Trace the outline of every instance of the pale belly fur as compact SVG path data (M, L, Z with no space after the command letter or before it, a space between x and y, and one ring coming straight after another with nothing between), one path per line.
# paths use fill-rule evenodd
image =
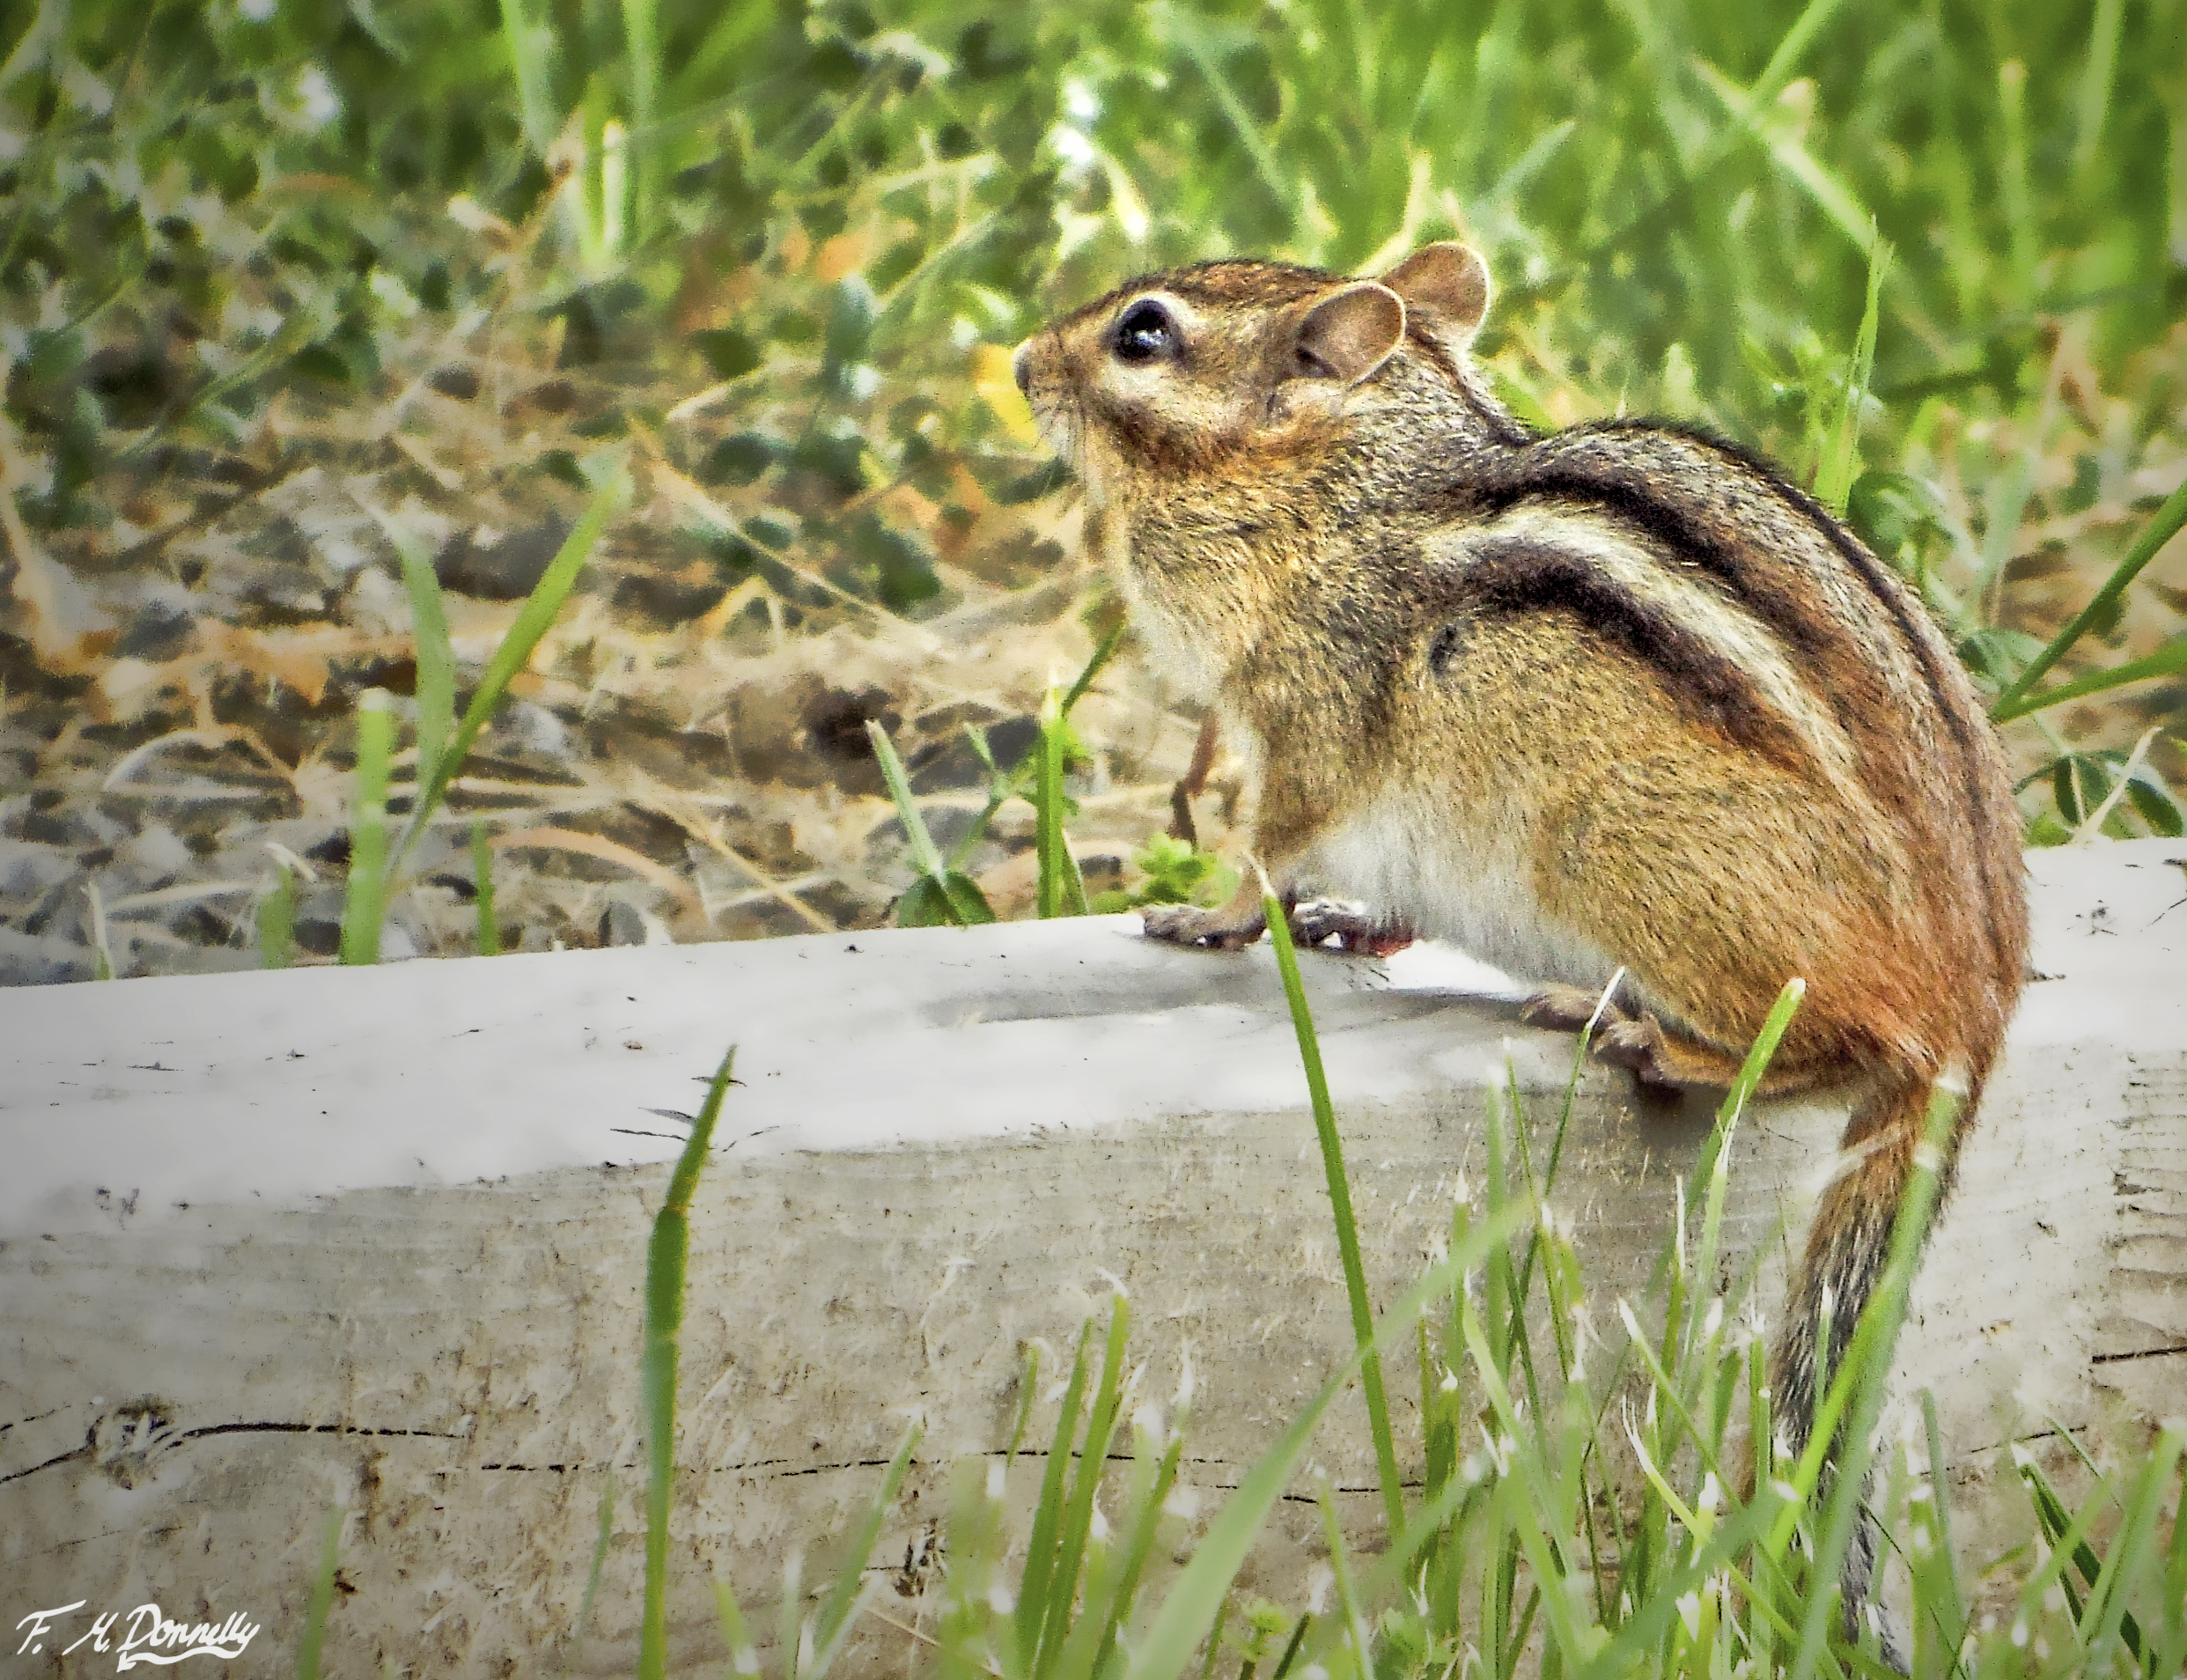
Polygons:
M1321 842L1301 867L1301 884L1336 896L1364 901L1371 910L1403 917L1421 935L1447 941L1521 979L1599 989L1606 985L1619 966L1612 955L1583 934L1547 917L1539 903L1523 846L1522 822L1469 844L1454 837L1447 809L1428 809L1428 802L1386 799Z

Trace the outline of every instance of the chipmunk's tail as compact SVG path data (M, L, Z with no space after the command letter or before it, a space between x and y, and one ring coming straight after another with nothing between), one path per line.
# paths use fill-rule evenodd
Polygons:
M1795 1456L1805 1451L1814 1433L1819 1374L1834 1382L1861 1316L1883 1275L1926 1131L1933 1084L1926 1077L1909 1072L1889 1078L1853 1112L1842 1141L1841 1168L1822 1194L1793 1286L1776 1359L1772 1391L1779 1435ZM1880 1541L1874 1522L1865 1517L1855 1524L1840 1577L1845 1637L1856 1638L1870 1605ZM1941 1152L1939 1205L1951 1187L1960 1151L1993 1050L1973 1073ZM1878 1613L1873 1617L1886 1662L1902 1673L1909 1669L1897 1631ZM1837 1474L1838 1441L1833 1441L1824 1482ZM1825 1301L1829 1305L1827 1344L1822 1335Z
M1805 1450L1812 1433L1817 1400L1818 1352L1822 1352L1822 1371L1831 1381L1840 1369L1859 1321L1886 1268L1896 1219L1914 1174L1916 1153L1923 1138L1932 1087L1926 1077L1906 1073L1892 1077L1854 1111L1842 1141L1841 1168L1824 1191L1809 1228L1805 1252L1793 1279L1775 1364L1772 1411L1794 1455ZM1940 1198L1950 1190L1962 1140L1979 1097L1986 1056L1959 1108L1940 1164ZM1821 1343L1825 1301L1829 1303L1827 1347Z

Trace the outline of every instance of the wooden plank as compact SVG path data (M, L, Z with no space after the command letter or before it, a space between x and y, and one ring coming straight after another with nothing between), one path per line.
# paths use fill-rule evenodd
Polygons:
M1153 947L1116 920L65 987L6 997L0 1122L11 1171L0 1179L0 1561L8 1619L76 1600L125 1612L148 1599L195 1620L242 1610L266 1628L236 1673L286 1670L327 1509L350 1509L332 1646L344 1671L532 1672L568 1654L600 1505L613 1486L616 1532L579 1673L629 1671L642 1534L636 1401L644 1241L679 1133L652 1109L688 1110L731 1040L740 1077L694 1213L673 1619L682 1657L718 1657L707 1584L718 1574L764 1603L792 1546L815 1544L868 1497L909 1417L924 1418L927 1445L881 1554L916 1583L952 1455L993 1454L1006 1439L1024 1349L1040 1344L1050 1375L1116 1284L1131 1294L1141 1401L1167 1405L1192 1371L1191 1487L1204 1519L1349 1345L1348 1319L1289 1025L1265 951L1226 958ZM2117 1404L2177 1410L2187 1317L2187 885L2175 842L2038 855L2038 970L1920 1286L1896 1389L1933 1388L1955 1453L1969 1463L2048 1415L2078 1426ZM1569 1073L1572 1040L1516 1027L1508 1004L1441 989L1465 971L1429 952L1376 963L1308 962L1373 1288L1387 1301L1436 1252L1462 1179L1481 1181L1485 1083L1510 1063L1541 1126ZM1579 1229L1600 1334L1653 1262L1708 1107L1640 1098L1624 1075L1594 1069L1581 1082L1555 1205ZM1736 1148L1728 1267L1757 1255L1776 1272L1843 1113L1809 1102L1758 1109ZM1295 1600L1318 1553L1311 1507L1281 1512L1253 1579ZM1345 1404L1324 1426L1312 1466L1360 1491L1373 1479L1363 1415ZM1400 1360L1389 1378L1403 1441L1418 1381ZM1380 1500L1345 1495L1352 1533L1373 1544ZM897 1662L875 1638L853 1667Z

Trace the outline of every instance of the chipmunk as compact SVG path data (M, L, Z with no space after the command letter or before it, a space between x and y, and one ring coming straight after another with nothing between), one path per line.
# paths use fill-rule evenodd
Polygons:
M1387 949L1417 930L1547 985L1525 1011L1535 1022L1578 1028L1620 969L1626 978L1596 1050L1664 1085L1727 1085L1784 983L1800 976L1808 990L1763 1088L1854 1087L1841 1166L1814 1217L1774 1360L1774 1409L1797 1450L1812 1427L1818 1316L1830 1302L1832 1371L1880 1275L1935 1081L1963 1082L1962 1138L2025 976L2027 929L2018 820L2004 758L1971 682L1917 597L1818 503L1737 446L1681 426L1610 420L1537 435L1495 400L1469 356L1491 298L1485 265L1462 244L1436 243L1367 281L1264 261L1224 261L1141 278L1064 317L1020 348L1014 370L1047 441L1077 468L1097 545L1153 659L1210 704L1259 789L1255 849L1292 913L1302 884L1367 902L1373 915L1304 917L1298 935ZM1251 886L1219 911L1171 906L1145 914L1151 937L1235 949L1263 932L1261 895Z

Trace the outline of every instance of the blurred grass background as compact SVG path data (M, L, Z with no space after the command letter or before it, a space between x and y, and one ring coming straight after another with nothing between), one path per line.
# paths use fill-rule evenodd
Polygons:
M390 519L433 551L468 682L578 515L588 456L626 452L638 492L464 777L394 906L388 954L471 948L470 823L487 821L511 947L756 934L867 925L885 916L908 867L864 725L889 729L946 848L983 809L986 773L962 732L983 728L1005 763L1030 740L1042 689L1079 666L1110 608L1075 548L1071 493L1034 445L1007 379L1006 350L1048 316L1139 269L1242 250L1369 271L1441 236L1481 247L1500 286L1481 352L1513 404L1540 424L1625 410L1692 418L1765 449L1808 483L1851 411L1850 517L1915 580L1993 689L2092 594L2187 466L2187 0L1976 4L1171 4L1034 8L585 0L47 1L0 25L0 979L132 973L252 962L256 909L285 873L305 951L333 950L357 695L416 682ZM2013 724L2031 839L2062 839L2099 811L2106 833L2176 833L2187 682L2175 674ZM1162 826L1197 725L1126 652L1079 710L1071 840L1093 887L1136 884L1132 850ZM2066 679L2177 645L2187 593L2176 542L2055 675ZM1032 899L1032 814L1009 806L967 864L1005 915ZM1877 240L1884 253L1872 377L1848 388ZM1218 773L1199 827L1219 846L1241 816L1237 778Z

